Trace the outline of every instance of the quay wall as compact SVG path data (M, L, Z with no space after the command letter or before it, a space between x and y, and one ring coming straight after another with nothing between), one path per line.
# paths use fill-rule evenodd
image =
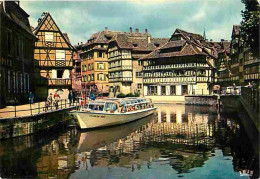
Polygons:
M180 103L185 104L185 96L170 96L164 95L166 96L144 96L147 98L153 99L151 100L155 103Z
M218 98L217 96L207 95L202 95L204 96L200 95L196 96L192 95L194 96L185 96L185 104L194 105L201 105L216 106L218 103L217 98Z
M21 117L11 118L0 119L0 139L2 139L21 136L32 134L42 130L48 129L53 127L59 124L62 124L67 122L72 119L70 115L67 113L73 108L69 108L67 109L62 109L39 114L37 114L30 116L25 116Z

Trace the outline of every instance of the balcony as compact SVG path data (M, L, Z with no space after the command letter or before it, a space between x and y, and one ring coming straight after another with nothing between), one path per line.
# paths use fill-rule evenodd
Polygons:
M73 65L72 61L58 60L35 60L34 63L35 66L44 67L73 67Z
M143 67L143 71L156 70L165 70L180 69L193 68L200 67L205 68L209 67L209 65L205 63L187 63L183 64L177 64L165 65L149 66L145 66Z
M249 64L259 63L260 61L260 59L250 59L250 60L245 62L245 65L251 65Z
M126 70L132 70L132 65L125 65L123 66L119 66L111 67L109 68L109 72L117 71Z
M132 82L132 77L124 77L120 76L118 77L113 77L109 78L109 82Z
M71 81L72 83L71 79L48 79L48 85L51 86L69 86L72 84Z
M109 72L117 71L121 71L122 67L120 66L114 66L116 67L111 67L109 68Z
M121 59L123 57L120 55L116 56L110 57L108 59L109 61L113 61Z
M209 77L197 77L197 79L196 81L196 77L192 76L190 77L181 77L165 78L153 78L145 79L143 80L144 84L155 83L179 83L177 84L181 83L186 84L184 83L195 84L197 82L213 82L213 78Z
M260 78L260 74L258 73L251 73L253 74L248 74L244 75L244 79L247 80L259 80Z

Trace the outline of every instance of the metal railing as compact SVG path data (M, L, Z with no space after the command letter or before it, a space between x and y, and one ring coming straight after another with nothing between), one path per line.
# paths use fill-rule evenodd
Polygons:
M244 101L248 104L254 109L258 112L259 112L259 99L260 91L257 89L255 89L247 87L242 87L241 90L241 95Z
M53 100L51 105L47 103L49 102L45 101L32 104L27 104L28 106L23 109L17 109L20 107L25 105L17 106L12 106L12 109L8 110L0 110L0 119L7 118L12 118L28 116L32 116L49 112L58 111L58 110L67 109L70 107L75 106L75 107L79 106L79 104L78 100L76 100L70 103L68 99L59 99L57 103L55 102L57 101Z

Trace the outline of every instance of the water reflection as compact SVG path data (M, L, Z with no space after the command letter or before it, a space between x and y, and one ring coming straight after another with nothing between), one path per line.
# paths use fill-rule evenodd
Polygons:
M224 178L249 177L247 176L259 177L258 169L259 165L258 154L248 138L244 129L237 120L237 117L227 114L217 114L216 109L207 107L197 106L171 105L160 105L156 115L145 118L129 124L110 128L81 132L76 129L64 129L58 128L52 131L14 139L10 139L0 142L0 173L3 178L75 178L173 178L177 177L192 178L211 178L215 176L219 178Z

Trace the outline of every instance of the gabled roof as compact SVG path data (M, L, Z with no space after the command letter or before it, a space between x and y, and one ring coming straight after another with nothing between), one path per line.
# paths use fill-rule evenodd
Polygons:
M104 31L100 31L93 34L91 36L88 41L84 44L83 43L83 47L93 44L108 44L111 39L113 38L116 33L121 33L123 32L113 31L106 30Z
M48 30L59 32L62 37L69 47L70 47L74 50L77 50L71 45L70 40L67 33L62 33L58 26L52 17L49 12L43 12L41 18L38 19L38 24L36 28L34 30L34 34L37 35L37 34L40 30L41 28L44 24L48 17L50 17L50 20L53 22L54 26L45 27L48 28ZM58 29L55 29L56 28Z
M190 56L201 55L205 56L209 55L214 57L218 54L214 54L217 52L214 52L214 48L208 44L204 43L205 41L202 36L198 34L190 33L180 29L176 29L169 41L165 44L159 48L153 51L145 57L140 59L141 60L153 59L168 58L173 57ZM178 40L174 40L173 37L177 35L181 35L182 39ZM213 50L211 55L210 53L208 49L209 49Z
M0 2L0 13L3 13L7 18L15 23L31 35L35 38L34 34L32 32L28 18L29 16L20 6L15 3L17 2L11 1L5 1L5 12L3 6L3 2Z
M161 46L166 43L169 39L167 38L151 38L151 35L147 33L128 32L123 32L125 33L118 33L109 41L112 42L116 42L119 48L124 49L130 49L134 51L151 51Z

